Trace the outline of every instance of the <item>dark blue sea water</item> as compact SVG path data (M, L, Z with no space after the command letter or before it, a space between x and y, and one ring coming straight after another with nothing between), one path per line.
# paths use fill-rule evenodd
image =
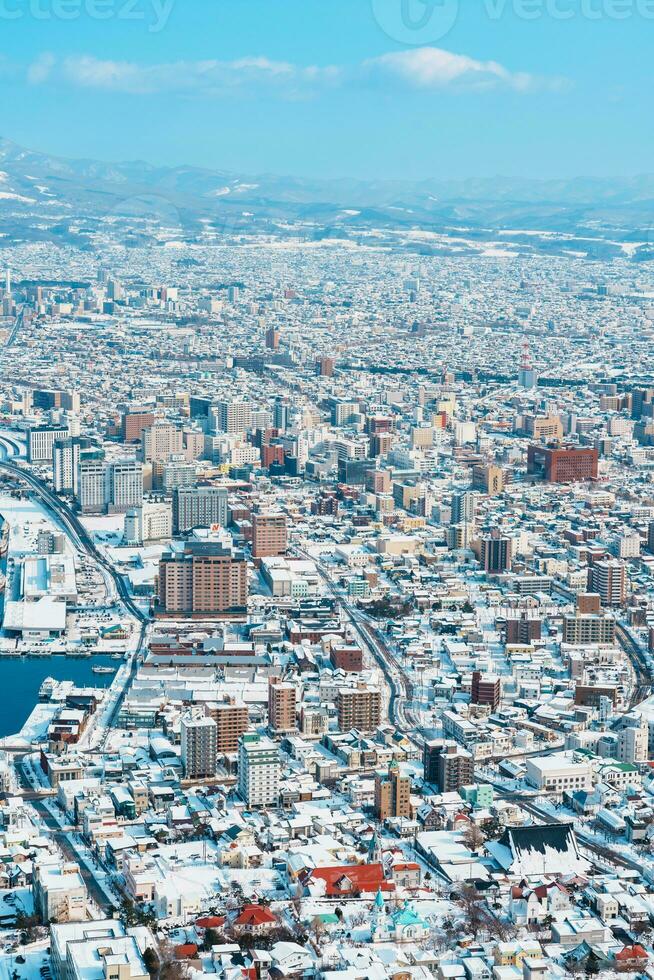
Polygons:
M62 656L30 658L2 657L0 659L0 738L17 733L26 721L38 699L39 689L44 679L49 676L59 680L72 680L79 686L107 687L113 680L114 674L94 674L91 668L95 665L111 666L118 669L122 662L106 657L73 658Z

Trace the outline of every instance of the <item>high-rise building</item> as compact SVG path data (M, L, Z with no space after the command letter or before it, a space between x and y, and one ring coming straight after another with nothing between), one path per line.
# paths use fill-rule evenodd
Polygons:
M159 567L159 603L162 612L191 615L243 612L247 606L247 564L242 553L219 542L185 542L182 549L175 547L162 556Z
M476 515L477 499L477 494L473 492L458 493L453 495L451 503L451 518L450 523L454 525L459 524L474 524Z
M501 685L500 676L493 674L483 674L477 670L472 673L471 698L471 703L479 705L489 705L492 711L496 710L500 703L501 695Z
M542 633L542 621L540 617L536 616L530 616L524 614L510 615L505 622L505 641L507 645L512 644L529 645L535 640L540 640Z
M335 362L333 358L329 357L321 357L316 362L316 374L327 377L331 377L334 372Z
M590 578L590 585L591 591L599 594L602 606L607 607L622 605L626 599L627 589L627 573L625 564L617 559L605 559L594 564L591 569Z
M435 786L440 793L456 792L463 786L471 784L474 780L474 761L471 753L453 741L439 739L424 742L423 751L424 780Z
M226 526L228 519L228 490L223 487L206 486L208 487L180 487L173 492L173 526L176 534L183 533L197 527L211 527L215 525Z
M123 459L121 460L114 460L107 464L105 474L106 479L105 496L107 507L109 513L124 513L132 508L141 506L143 501L143 465L139 460L131 459Z
M144 429L152 426L155 421L155 417L153 413L144 409L139 410L131 410L124 412L121 421L121 435L122 441L128 443L140 441L142 437L142 433Z
M286 515L279 513L255 513L252 517L252 554L253 558L277 556L285 554L287 547L287 528Z
M185 777L190 778L207 778L215 776L217 761L217 729L216 722L210 717L204 714L191 712L181 718L181 756Z
M279 330L272 326L267 329L265 336L265 345L267 349L276 350L279 348L281 334Z
M381 693L379 689L368 686L362 683L356 686L339 688L336 699L339 729L344 732L354 728L362 732L372 732L381 724Z
M235 400L229 401L223 400L218 402L211 410L214 420L216 431L231 434L244 432L251 428L252 420L252 406L250 402Z
M497 531L488 536L481 539L481 546L480 561L485 571L492 574L501 574L510 571L512 563L512 539L502 535Z
M231 755L237 752L239 737L248 731L249 719L247 706L242 702L231 699L225 702L210 703L205 706L206 713L215 721L217 728L217 752L219 756Z
M289 413L289 404L283 399L276 399L273 411L273 426L281 432L285 431L288 427Z
M96 455L85 459L83 455L79 462L78 471L78 484L77 499L82 513L102 513L105 508L105 459Z
M167 461L175 454L183 455L183 433L181 429L169 423L161 422L156 423L142 430L142 458L144 462L151 462L155 460Z
M78 492L78 473L82 442L79 438L66 438L54 440L52 457L53 469L53 486L56 493L71 493L77 496Z
M30 463L51 463L53 459L53 447L55 441L66 439L69 435L69 427L55 426L42 426L28 430L27 437L27 458Z
M402 775L398 762L391 762L386 773L376 773L374 785L374 810L376 818L381 821L394 817L411 817L411 780L410 776Z
M249 807L276 806L278 802L280 773L279 750L273 741L257 734L246 734L239 739L238 754L238 788L240 794Z
M270 677L269 681L268 694L268 707L269 727L272 732L279 733L290 732L296 730L296 700L297 694L295 684L288 682L283 682L277 677Z
M495 496L501 494L504 489L505 479L504 472L501 467L494 465L485 465L477 464L473 466L472 477L473 488L486 493L491 496Z

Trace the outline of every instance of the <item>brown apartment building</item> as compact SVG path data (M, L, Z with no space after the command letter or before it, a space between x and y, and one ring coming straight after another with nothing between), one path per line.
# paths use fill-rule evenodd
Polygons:
M403 776L397 763L391 763L386 773L376 773L375 778L375 788L374 807L375 815L378 820L384 820L394 817L411 817L411 777Z
M232 699L222 703L210 703L205 706L206 714L214 720L217 728L216 751L219 756L225 755L236 754L238 750L238 738L247 731L249 726L248 708L245 704Z
M161 613L195 615L244 612L247 607L247 564L242 553L217 542L186 542L182 551L174 550L164 553L159 564L159 608Z
M289 682L284 682L277 677L269 677L268 698L269 728L274 732L279 733L296 731L296 686Z
M285 515L280 513L254 513L252 517L252 554L254 558L284 555L287 548L287 524Z
M353 728L363 732L372 732L381 724L381 694L380 690L361 684L355 687L339 688L336 701L338 714L338 723L340 731L345 732Z
M153 426L155 421L154 413L143 410L134 410L125 412L122 417L121 424L121 437L123 441L128 443L133 442L140 441L142 437L142 433L145 428L149 428Z

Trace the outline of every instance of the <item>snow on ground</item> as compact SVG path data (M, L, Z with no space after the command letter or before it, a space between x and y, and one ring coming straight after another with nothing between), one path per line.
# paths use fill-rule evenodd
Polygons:
M24 742L27 746L37 741L44 739L46 735L48 726L52 721L60 706L55 703L38 703L34 708L22 728L16 735L10 736L8 739L11 744L15 744Z
M50 958L47 952L47 946L42 945L35 948L22 948L11 954L0 955L0 980L25 980L42 980L40 969L45 965L50 966ZM21 963L16 960L20 956L25 962Z

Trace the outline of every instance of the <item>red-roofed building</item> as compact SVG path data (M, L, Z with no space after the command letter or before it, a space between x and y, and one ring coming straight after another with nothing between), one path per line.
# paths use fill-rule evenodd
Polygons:
M392 869L393 879L396 886L410 889L419 887L421 882L421 870L419 864L412 862L399 862L393 864Z
M203 929L219 929L225 926L226 916L206 916L196 920L196 927Z
M325 881L325 894L329 897L349 897L370 894L376 894L379 889L383 891L394 891L395 883L385 879L383 865L378 863L364 865L323 867L313 869L308 879L308 883L320 880Z
M619 963L623 965L626 963L642 963L648 960L648 955L645 949L640 944L636 944L632 946L625 946L622 950L615 954L615 960Z
M197 956L198 950L198 946L194 943L188 943L175 946L174 951L175 955L178 960L186 960L193 959Z
M268 908L257 905L245 905L233 924L235 930L243 932L250 932L254 934L259 934L264 933L277 925L277 918Z

